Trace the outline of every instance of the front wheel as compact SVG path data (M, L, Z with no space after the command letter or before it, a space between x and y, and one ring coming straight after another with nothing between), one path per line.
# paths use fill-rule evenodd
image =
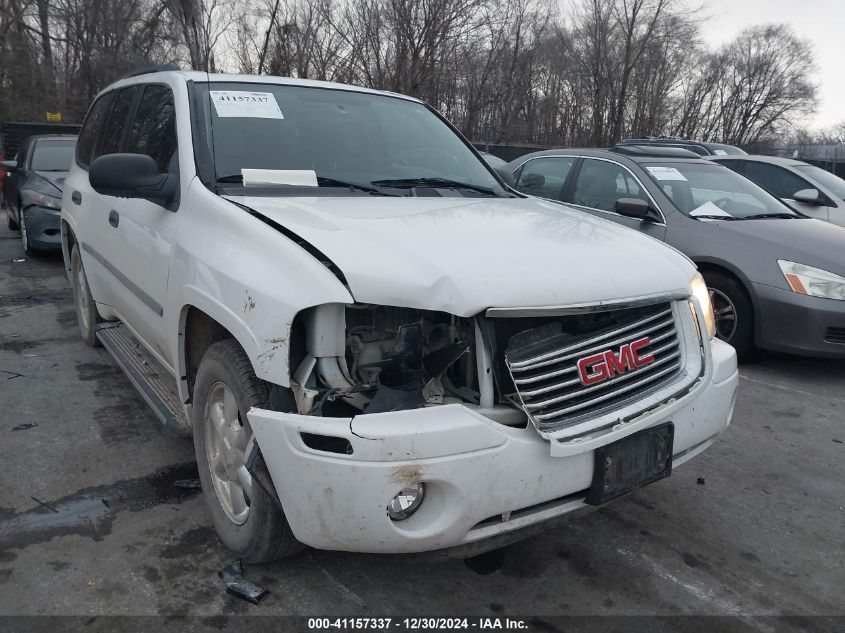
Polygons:
M203 357L198 368L193 396L193 424L194 444L201 484L217 534L224 544L246 562L260 563L295 554L304 547L293 535L278 501L267 493L246 468L245 451L252 434L246 414L251 407L268 408L270 399L267 385L255 376L249 359L235 340L223 340L210 346Z
M27 229L26 214L22 209L20 212L20 229L22 245L25 255L31 257L37 255L35 250L31 245Z
M95 326L101 321L95 303L91 294L86 275L84 270L78 245L74 245L71 254L71 283L81 337L89 346L96 347L101 344L96 336Z
M717 336L734 347L739 357L745 360L751 359L755 350L754 341L754 315L751 301L742 285L735 279L719 272L705 272L703 275L708 288L715 319Z

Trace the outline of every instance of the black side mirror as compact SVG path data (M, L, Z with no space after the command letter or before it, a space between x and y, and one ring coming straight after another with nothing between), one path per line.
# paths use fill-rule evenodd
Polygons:
M615 203L615 211L621 215L637 219L644 220L653 219L650 203L637 198L618 198Z
M513 175L510 170L506 165L502 165L494 168L497 173L502 179L509 187L515 187L515 181Z
M818 190L814 188L809 188L798 191L793 194L792 199L798 202L811 205L821 205L822 201Z
M124 198L135 198L144 199L168 208L175 199L178 191L178 178L174 175L159 172L157 164L152 157L142 154L117 153L100 156L90 164L89 179L94 190L101 194Z
M0 169L9 172L13 172L17 171L17 160L5 160L0 162Z

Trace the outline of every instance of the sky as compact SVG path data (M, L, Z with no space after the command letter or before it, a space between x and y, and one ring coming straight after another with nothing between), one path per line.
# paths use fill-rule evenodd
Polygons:
M731 39L747 26L763 23L789 23L798 36L811 43L813 47L817 69L814 79L819 88L819 101L817 113L807 123L810 128L821 128L830 127L845 121L845 79L843 71L845 64L845 0L699 0L707 17L702 24L702 33L706 41L715 47ZM693 1L688 6L696 6Z

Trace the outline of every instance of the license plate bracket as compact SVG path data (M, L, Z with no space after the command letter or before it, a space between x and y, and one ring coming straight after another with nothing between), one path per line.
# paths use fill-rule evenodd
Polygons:
M640 431L615 442L596 449L593 479L585 500L588 505L598 505L671 475L674 432L674 426L671 421L663 424Z

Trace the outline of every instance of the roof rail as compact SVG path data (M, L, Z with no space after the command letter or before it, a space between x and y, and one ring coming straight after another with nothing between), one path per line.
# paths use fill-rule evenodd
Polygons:
M674 147L667 147L652 145L637 145L627 143L614 146L611 150L617 153L630 156L665 158L702 158L699 154L686 149Z
M129 78L147 74L168 71L180 71L181 67L177 64L173 63L168 63L149 67L131 72L122 76L121 79Z

